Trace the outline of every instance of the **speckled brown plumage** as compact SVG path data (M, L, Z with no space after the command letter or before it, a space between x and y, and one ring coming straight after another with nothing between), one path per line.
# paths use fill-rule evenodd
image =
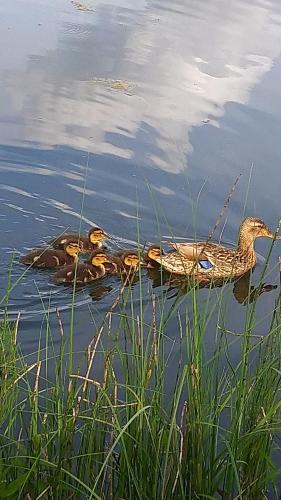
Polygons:
M188 243L172 243L171 245L176 251L160 255L154 255L154 260L162 265L163 268L171 273L181 275L191 275L198 279L209 279L232 278L238 277L254 267L256 260L256 256L254 248L254 242L256 238L262 236L272 238L276 237L275 233L268 229L264 222L259 219L248 217L242 223L240 227L238 244L236 249L231 249L222 245L208 242ZM203 268L205 264L209 268Z
M75 282L80 285L90 283L104 276L106 272L105 267L103 266L96 267L87 263L81 263L76 266L74 265L69 265L60 270L53 275L50 280L52 283L59 284L72 284Z
M20 263L32 267L42 269L54 268L69 265L74 263L80 251L80 246L75 242L69 241L64 245L64 249L59 249L39 248L34 250L23 256L19 258Z

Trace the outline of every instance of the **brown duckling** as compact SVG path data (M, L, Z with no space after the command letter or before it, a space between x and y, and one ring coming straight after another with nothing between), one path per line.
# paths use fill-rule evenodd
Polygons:
M78 254L81 250L80 245L75 241L68 241L64 246L64 250L60 249L39 248L32 251L24 256L20 257L20 263L24 264L31 267L38 268L53 268L66 265L73 264L78 258Z
M98 279L103 277L106 273L106 269L105 265L110 262L111 257L105 252L97 250L91 254L91 258L89 262L81 263L73 265L66 266L62 269L55 273L51 278L51 282L58 284L74 284L76 281L76 284L86 284L94 281Z
M104 264L105 269L107 274L128 274L128 272L135 272L140 263L140 259L137 251L133 250L125 250L119 251L114 254L109 255L108 253L99 251L100 250L94 250L91 254L89 259L88 264L91 264L93 257L97 257L101 253L107 255L108 259Z
M148 268L160 269L161 268L161 264L155 260L155 258L159 258L164 254L163 250L158 246L160 245L153 245L148 248L143 257L144 265Z
M86 262L91 265L92 265L92 259L95 258L93 259L99 258L100 255L106 255L108 258L108 260L104 262L103 266L104 265L106 273L111 274L119 274L119 269L122 264L122 262L119 257L116 254L112 255L104 251L100 250L94 250L90 255L89 260Z
M89 253L95 249L102 248L103 243L102 242L108 238L104 230L98 227L92 227L88 233L88 237L83 236L78 234L79 233L73 234L68 234L70 233L63 234L51 240L49 243L51 245L56 249L62 249L67 241L75 241L81 243L82 253Z
M128 249L130 250L124 250L116 252L113 256L116 261L117 268L116 273L121 274L125 274L132 273L136 272L139 266L142 262L142 258L137 250L132 250Z

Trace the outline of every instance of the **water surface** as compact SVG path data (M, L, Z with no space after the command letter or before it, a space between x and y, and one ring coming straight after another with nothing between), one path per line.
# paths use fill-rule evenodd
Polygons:
M245 214L261 217L274 229L280 217L280 208L281 44L281 6L279 0L229 1L226 9L224 0L133 1L119 0L87 2L83 11L68 0L17 0L0 4L1 21L0 108L1 289L5 291L8 265L13 259L12 280L16 280L24 269L16 263L18 255L69 228L78 230L81 218L85 232L91 224L99 224L112 235L111 248L133 245L140 235L141 243L159 241L159 236L181 238L194 236L207 237L215 222L237 176L242 175L214 237L232 244L236 241L239 224ZM72 295L71 290L52 287L48 282L49 273L29 271L13 290L9 300L11 318L21 312L20 340L26 353L35 351L42 322L47 311L58 342L56 307L60 309L67 333ZM103 313L110 307L120 286L116 278L107 278L100 289L98 285L78 291L75 321L75 349L81 352L85 349ZM226 294L229 328L240 331L246 308L235 300L231 284L226 286ZM260 296L257 317L260 330L264 333L278 290ZM269 283L278 283L277 263L280 247L275 244L270 259ZM256 246L260 257L254 278L258 276L270 242L259 240ZM177 342L177 329L170 326L171 341ZM143 277L145 290L149 290L151 283L144 272ZM210 347L215 329L215 321L210 326ZM136 309L138 305L138 284L134 289ZM203 304L207 291L202 289L200 296ZM150 307L148 294L145 302L148 312Z

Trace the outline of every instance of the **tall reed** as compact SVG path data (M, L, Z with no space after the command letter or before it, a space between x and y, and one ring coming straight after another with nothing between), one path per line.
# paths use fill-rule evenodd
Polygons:
M94 333L77 370L74 371L73 337L75 333L75 314L73 309L70 333L64 330L62 317L57 312L57 332L51 331L46 313L46 345L40 339L35 362L28 365L17 341L18 324L10 323L5 317L1 324L0 370L1 374L0 497L12 499L123 499L130 500L214 498L256 499L277 496L279 471L276 456L279 452L278 437L280 430L280 401L279 397L281 346L280 290L268 329L256 337L256 312L258 297L246 304L244 329L240 332L230 332L227 327L227 311L224 300L224 288L204 291L204 302L198 286L190 286L187 296L175 291L174 298L168 300L167 288L150 289L148 297L140 271L139 284L122 284L111 307ZM236 363L232 360L231 351L234 340L241 355ZM60 350L54 348L53 335L60 335ZM213 341L211 352L206 351L207 338L211 334ZM96 369L97 358L104 368L101 372Z

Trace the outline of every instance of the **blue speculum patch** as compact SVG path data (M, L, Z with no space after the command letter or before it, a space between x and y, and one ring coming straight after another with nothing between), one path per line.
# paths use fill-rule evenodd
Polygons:
M213 265L210 261L206 260L203 260L199 261L199 263L200 267L207 270L212 268L213 266Z

